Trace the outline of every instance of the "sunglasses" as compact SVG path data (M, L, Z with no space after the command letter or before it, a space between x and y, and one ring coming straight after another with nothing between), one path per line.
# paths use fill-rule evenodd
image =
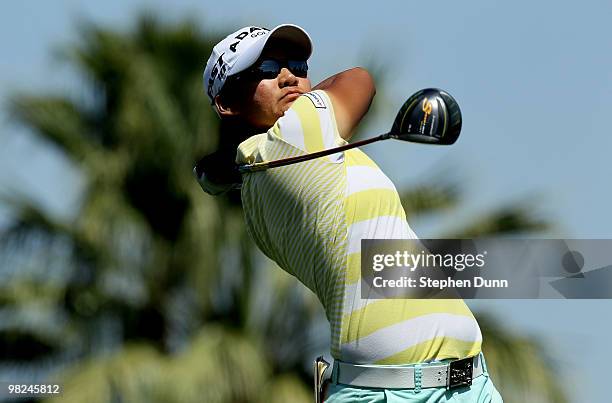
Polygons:
M266 59L242 72L234 76L236 80L245 79L254 80L271 79L275 78L279 75L282 68L287 68L294 76L306 79L308 70L308 65L306 60L292 60L282 61L271 59Z

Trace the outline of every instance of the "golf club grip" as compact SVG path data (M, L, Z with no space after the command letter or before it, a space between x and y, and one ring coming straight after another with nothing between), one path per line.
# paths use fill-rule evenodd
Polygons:
M349 144L304 155L271 161L244 165L240 165L238 169L240 173L255 172L277 167L284 166L296 163L307 161L350 149L358 147L389 138L389 134L385 133L373 138L368 139Z

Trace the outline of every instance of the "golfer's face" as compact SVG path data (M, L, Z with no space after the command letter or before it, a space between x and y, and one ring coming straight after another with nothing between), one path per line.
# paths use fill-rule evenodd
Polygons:
M286 67L282 67L275 78L264 79L250 83L246 96L246 101L243 105L241 113L245 119L250 125L260 128L267 129L274 125L277 119L283 116L297 98L302 94L311 90L311 84L309 79L305 77L297 77L291 70ZM288 60L292 60L291 55L285 49L273 45L266 48L260 57L259 61L270 59L278 61L282 64Z

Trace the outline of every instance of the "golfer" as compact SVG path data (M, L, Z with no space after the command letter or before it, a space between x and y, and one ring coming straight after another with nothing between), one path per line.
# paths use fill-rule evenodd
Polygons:
M311 38L303 29L294 25L281 25L271 30L253 26L243 28L229 35L215 46L204 70L204 88L221 120L221 146L218 153L201 161L195 169L200 184L207 193L217 194L228 190L241 180L241 195L248 232L263 252L315 293L323 305L331 327L331 352L335 362L324 398L326 402L502 402L501 397L490 380L481 351L482 336L477 322L463 300L363 299L360 292L360 251L362 239L417 239L408 224L396 188L375 163L358 148L297 164L237 176L233 165L275 160L318 151L346 144L367 111L375 94L375 86L369 73L362 68L353 68L331 76L313 87L308 78L308 60L312 52Z

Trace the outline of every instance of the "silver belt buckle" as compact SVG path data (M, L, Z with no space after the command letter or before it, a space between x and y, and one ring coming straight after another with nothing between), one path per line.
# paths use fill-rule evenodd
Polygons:
M447 389L452 389L457 387L466 386L471 386L472 382L473 368L473 357L469 357L467 358L450 362L449 368L447 385Z

